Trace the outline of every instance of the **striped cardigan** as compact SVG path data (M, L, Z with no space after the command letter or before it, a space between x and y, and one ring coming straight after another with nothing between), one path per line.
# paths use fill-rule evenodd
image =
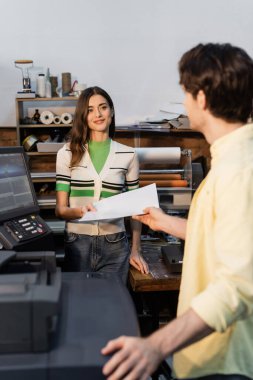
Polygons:
M58 151L56 165L56 191L65 191L69 193L69 207L79 207L120 193L124 190L132 190L139 187L139 167L138 156L135 149L111 140L110 151L104 166L98 175L92 163L88 150L84 154L79 164L72 167L70 166L71 158L71 153L68 142ZM124 218L117 219L100 221L77 223L72 221L68 221L66 226L68 231L80 234L95 235L102 235L125 231Z

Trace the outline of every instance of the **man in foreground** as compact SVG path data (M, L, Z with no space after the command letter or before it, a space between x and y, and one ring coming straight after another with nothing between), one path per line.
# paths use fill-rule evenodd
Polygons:
M161 230L186 240L177 318L166 326L146 338L121 337L111 341L101 350L104 355L115 353L104 367L103 372L109 380L123 379L128 380L140 379L145 380L153 373L163 359L175 353L173 363L176 378L195 378L213 380L235 380L253 378L253 188L253 124L246 124L252 110L253 88L253 61L242 49L226 44L200 44L184 54L179 63L180 82L185 93L185 105L192 129L203 133L211 148L211 169L194 196L187 221L182 219L164 214L161 209L149 208L143 211L147 214L133 217L146 224L153 230Z

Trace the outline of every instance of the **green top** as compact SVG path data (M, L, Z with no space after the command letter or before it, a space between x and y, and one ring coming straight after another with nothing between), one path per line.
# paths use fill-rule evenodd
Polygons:
M109 154L111 142L111 139L107 139L107 140L99 142L95 141L92 141L92 140L88 142L88 147L91 160L98 174L99 173L100 173L104 165Z

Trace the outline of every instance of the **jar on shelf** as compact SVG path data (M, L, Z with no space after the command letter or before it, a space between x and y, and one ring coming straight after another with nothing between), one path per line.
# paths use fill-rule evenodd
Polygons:
M45 74L39 74L37 78L36 85L36 94L40 97L45 97L46 93L46 85Z

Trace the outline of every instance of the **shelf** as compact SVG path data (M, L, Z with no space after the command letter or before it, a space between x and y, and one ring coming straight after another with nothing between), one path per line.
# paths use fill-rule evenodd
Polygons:
M52 123L54 124L19 124L19 128L50 128L59 128L57 127L64 128L69 128L73 126L73 124L56 124Z
M31 176L33 180L40 179L55 179L56 175L56 173L54 172L31 172Z
M21 145L25 138L34 133L39 141L43 141L47 139L46 135L50 135L53 131L57 129L59 133L68 134L73 125L73 122L66 124L62 122L59 124L54 123L48 124L43 124L40 120L39 124L33 122L33 117L35 113L36 109L38 109L40 114L46 110L53 112L54 115L61 115L66 112L72 115L74 114L78 98L73 96L65 97L43 98L16 98L16 119L17 141Z
M200 132L195 131L191 129L187 129L167 128L164 127L160 128L155 127L151 128L141 127L136 126L130 127L123 127L119 126L118 128L116 125L116 132L149 132L154 133L152 132L167 133L191 133L200 134Z
M56 204L56 200L55 196L48 195L45 195L41 196L37 196L38 203L41 208L47 208L52 207L50 208L55 208Z
M57 154L57 152L27 152L25 153L29 156L41 156L45 155L43 156L47 155L46 156L50 155L52 156Z
M45 182L50 183L55 183L56 181L54 177L54 179L49 177L46 177L46 176L42 178L38 178L32 179L33 184L34 183L40 183L44 182L43 183Z
M42 102L40 101L47 102L52 102L69 101L78 100L78 98L74 96L65 96L67 97L62 97L44 98L37 97L33 98L16 98L16 101L19 102Z
M6 126L0 125L0 129L15 129L18 127L14 126Z
M43 182L51 183L55 183L56 181L56 174L50 173L44 172L46 173L42 173L36 174L31 173L32 182L35 183L45 183Z

